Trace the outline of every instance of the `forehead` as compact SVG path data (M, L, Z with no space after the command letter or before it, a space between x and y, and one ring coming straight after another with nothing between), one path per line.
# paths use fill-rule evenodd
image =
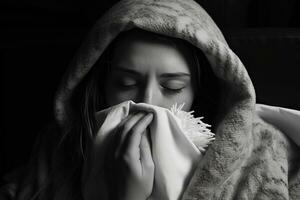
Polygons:
M188 63L188 59L189 49L183 45L179 45L172 41L165 39L158 38L150 33L146 34L142 33L134 34L128 34L119 39L118 39L114 46L113 56L113 60L114 66L129 68L137 70L155 70L166 71L170 72L173 71L190 72L190 67Z

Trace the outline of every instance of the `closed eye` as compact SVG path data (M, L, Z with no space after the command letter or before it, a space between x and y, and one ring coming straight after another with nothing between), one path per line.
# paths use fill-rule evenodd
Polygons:
M181 93L184 88L178 89L163 88L165 93L167 94L171 94L171 95L179 93Z
M181 90L186 87L186 83L184 81L176 80L169 80L167 81L162 83L162 87L166 89L176 91Z
M125 78L121 78L117 81L117 85L121 87L128 88L132 87L137 86L138 82L134 79L129 77L123 77Z

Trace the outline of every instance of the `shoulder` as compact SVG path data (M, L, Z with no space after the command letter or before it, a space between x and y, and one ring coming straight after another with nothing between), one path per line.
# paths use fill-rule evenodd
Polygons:
M300 162L300 147L286 134L280 130L277 126L270 123L266 121L259 116L258 115L254 115L252 135L253 141L253 154L258 154L262 157L270 157L274 161L278 161L282 164L286 163L287 167L291 169L293 168L295 161Z

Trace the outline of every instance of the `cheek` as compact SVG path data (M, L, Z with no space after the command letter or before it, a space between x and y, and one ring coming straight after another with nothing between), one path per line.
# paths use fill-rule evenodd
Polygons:
M135 95L130 93L124 93L120 92L116 93L113 93L113 90L108 96L107 101L109 104L111 106L121 103L125 101L131 100L136 102L135 97Z
M190 111L193 103L194 97L194 93L192 89L188 89L186 90L185 90L179 95L178 96L176 99L177 104L180 105L183 103L184 103L184 106L182 110L186 111Z
M135 101L136 91L130 91L124 92L126 91L119 91L121 90L117 88L111 84L107 84L107 86L105 89L105 95L104 93L105 98L105 102L107 107L113 106L121 103L128 100L132 100Z
M181 109L185 111L190 111L194 98L194 93L192 89L186 89L179 93L174 94L170 95L166 94L163 94L161 99L160 100L159 106L170 109L176 102L178 106L184 103L184 107Z

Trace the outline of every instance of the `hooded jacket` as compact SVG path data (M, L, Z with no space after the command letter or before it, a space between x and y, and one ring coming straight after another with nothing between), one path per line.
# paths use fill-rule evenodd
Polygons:
M47 195L48 188L44 186L45 180L51 180L58 175L53 172L49 166L55 166L57 161L67 162L57 157L63 154L55 154L53 149L59 140L46 138L60 138L60 131L68 128L72 121L73 111L71 104L72 94L80 82L92 68L106 48L121 32L135 28L185 40L199 49L206 56L215 75L223 83L219 101L218 120L215 130L215 141L210 145L194 173L181 199L188 200L205 199L300 199L300 165L299 148L278 129L259 118L255 111L256 100L254 87L244 65L235 53L230 49L221 32L214 22L201 6L192 0L123 0L116 4L98 20L87 36L74 58L71 62L58 90L55 100L55 114L58 127L47 131L39 140L36 152L32 159L30 167L25 169L21 183L15 181L10 186L11 195L23 199L55 199L65 199L56 189L52 189L52 196ZM73 194L73 198L81 199L80 187L77 191L68 191ZM80 169L76 169L73 173L80 173ZM73 182L81 182L72 178ZM66 175L63 179L70 179ZM64 174L63 170L59 173Z

